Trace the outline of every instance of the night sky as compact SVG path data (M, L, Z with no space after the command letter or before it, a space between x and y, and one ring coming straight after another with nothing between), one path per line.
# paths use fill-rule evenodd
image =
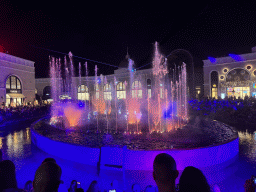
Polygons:
M116 68L90 61L94 60L116 66L124 59L128 48L129 54L134 61L137 68L149 63L152 59L154 42L158 41L163 55L169 55L174 49L184 49L189 51L194 58L195 68L203 65L202 60L210 56L215 57L226 56L230 53L241 54L251 52L251 47L256 46L256 1L250 0L245 2L227 1L181 1L171 4L172 1L102 1L89 2L85 1L63 1L59 4L52 1L42 1L38 2L32 1L15 1L11 2L4 0L0 3L0 16L0 50L16 56L35 61L36 77L48 77L48 61L49 55L62 58L70 51L74 54L75 67L80 62L84 63L87 59L91 76L93 75L94 65L98 65L99 73L104 75L113 73Z

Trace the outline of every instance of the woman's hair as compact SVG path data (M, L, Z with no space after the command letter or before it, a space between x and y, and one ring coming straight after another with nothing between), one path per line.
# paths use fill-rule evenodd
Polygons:
M95 179L94 181L92 181L87 191L88 192L95 192L96 191L96 187L98 183Z
M17 183L15 170L15 166L13 162L9 160L5 160L1 162L0 163L0 180L1 182L0 187L0 191L4 190L2 189L17 188Z
M182 192L210 192L210 187L205 176L203 175L202 171L194 167L190 166L186 167L182 173L182 174L179 181L179 191Z

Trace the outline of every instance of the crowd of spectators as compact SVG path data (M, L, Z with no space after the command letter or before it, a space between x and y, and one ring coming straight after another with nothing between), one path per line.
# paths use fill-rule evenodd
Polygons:
M147 186L144 191L147 192L209 192L220 192L220 188L216 185L211 188L207 180L202 171L194 167L190 166L186 167L183 171L179 180L179 184L175 185L177 179L180 172L177 170L176 163L173 157L166 153L159 153L155 158L153 164L153 178L157 186L156 188L151 185ZM59 191L59 186L64 183L61 179L62 173L62 169L57 163L55 159L51 158L46 158L37 169L35 173L34 180L27 181L25 184L24 189L19 189L17 185L16 175L15 170L15 166L13 162L9 160L2 160L2 153L0 149L0 192L55 192ZM97 182L99 181L93 180L86 191L87 192L120 192L125 190L119 189L117 180L115 180L111 183L111 187L107 189L101 190ZM84 192L85 190L81 188L80 183L73 179L67 192ZM244 187L246 192L255 192L256 187L254 183L254 177L245 181ZM130 189L134 192L140 192L142 191L139 184L135 183Z
M50 106L51 105L46 104L42 104L40 105L28 105L24 106L8 107L2 105L0 109L0 125L6 122L16 120L25 119L43 116L49 114Z
M231 98L219 99L221 98L216 99L212 98L213 99L204 98L201 100L191 100L189 101L190 111L190 117L200 116L220 121L227 124L234 126L246 125L246 124L251 127L256 127L256 121L255 117L256 113L256 98L254 97L245 97L244 99L232 97Z

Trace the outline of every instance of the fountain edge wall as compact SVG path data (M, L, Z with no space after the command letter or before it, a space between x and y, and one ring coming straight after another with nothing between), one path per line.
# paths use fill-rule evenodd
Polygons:
M31 126L31 139L34 145L35 145L40 149L52 155L65 159L88 165L96 166L100 159L101 169L115 169L119 170L123 167L127 170L153 170L153 162L156 155L160 153L167 153L171 155L176 161L178 170L183 170L187 166L193 166L199 168L211 167L217 164L221 164L232 159L238 154L239 150L239 137L229 142L219 145L210 147L191 149L178 149L146 151L139 151L129 150L125 147L121 148L115 147L109 147L93 148L71 144L59 141L55 141L39 134Z

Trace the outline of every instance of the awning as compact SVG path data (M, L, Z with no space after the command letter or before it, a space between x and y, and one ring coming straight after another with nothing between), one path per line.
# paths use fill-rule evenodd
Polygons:
M10 93L6 94L6 97L9 98L22 98L26 97L22 94L18 93Z

